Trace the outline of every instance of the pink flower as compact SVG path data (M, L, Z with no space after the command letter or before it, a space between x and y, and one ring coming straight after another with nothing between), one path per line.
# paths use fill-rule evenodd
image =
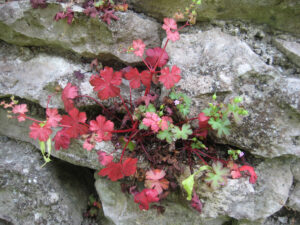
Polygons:
M139 40L134 40L133 43L134 53L137 57L138 56L142 57L144 52L145 46L145 45L142 40L138 39Z

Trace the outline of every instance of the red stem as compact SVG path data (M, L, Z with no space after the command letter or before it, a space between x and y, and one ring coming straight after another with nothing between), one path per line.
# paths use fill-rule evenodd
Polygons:
M130 86L130 109L132 109L132 88Z
M138 129L136 132L132 132L128 139L128 140L123 149L122 152L120 159L120 161L118 162L122 163L122 160L126 149L133 136L137 134L139 131Z
M141 55L140 57L150 72L152 69L153 68L150 68L148 64Z
M198 156L205 165L209 165L208 164L202 157L203 156L201 156L196 152L198 151L193 151L193 149L189 149Z
M132 115L130 111L125 103L125 102L121 95L119 95L120 98L127 112L130 116L131 122L134 123Z

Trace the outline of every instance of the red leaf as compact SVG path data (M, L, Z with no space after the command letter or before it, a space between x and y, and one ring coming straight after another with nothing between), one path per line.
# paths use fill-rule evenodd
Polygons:
M78 109L74 108L73 109L69 111L69 115L71 116L65 115L62 116L61 124L65 126L70 126L68 127L63 129L65 134L66 135L71 138L76 138L80 135L86 134L88 131L88 126L85 124L81 124L86 122L86 113L84 112L79 112Z
M159 127L161 119L156 113L150 112L146 112L145 117L142 121L144 123L142 124L148 127L151 127L151 130L155 132L156 133L158 132L160 127Z
M40 7L41 8L45 8L47 7L47 3L46 0L30 0L30 1L32 8L35 8L36 9Z
M105 67L104 70L100 70L100 76L96 75L92 75L90 80L90 84L94 87L94 91L98 91L98 97L102 100L109 99L107 98L119 96L120 92L120 88L116 87L122 83L122 73L120 72L116 72L114 73L112 68L108 67Z
M201 213L202 209L202 204L199 198L195 192L194 191L193 196L191 200L191 206L200 213Z
M146 50L146 54L147 56L145 60L152 68L154 68L156 63L158 67L163 67L167 62L169 58L169 57L166 51L159 47L157 47L155 48ZM158 58L159 60L158 62L157 63ZM160 60L159 58L161 56Z
M135 194L134 198L134 202L138 203L141 210L148 210L149 208L149 203L154 202L158 202L159 200L157 191L152 189L145 189L139 193Z
M69 8L67 8L66 12L62 11L61 11L55 14L57 15L54 16L54 20L58 21L58 20L62 19L67 18L67 23L70 25L71 24L73 20L74 14L73 10Z
M87 150L87 151L91 151L95 146L96 145L91 143L89 138L87 139L85 139L83 146L83 148Z
M70 144L70 140L69 135L68 137L65 133L65 130L63 129L59 131L58 131L53 139L55 142L55 150L59 150L60 148L67 149L68 149L68 148Z
M152 76L150 72L148 71L142 71L141 74L141 80L144 85L148 88L151 86Z
M147 172L146 173L146 179L153 180L158 180L163 178L166 174L164 170L156 169L152 170L151 170Z
M53 109L47 108L46 112L47 118L48 116L47 123L48 125L52 127L57 127L58 123L60 122L62 118L60 114L58 114L58 110L54 108Z
M113 181L115 181L124 177L125 176L129 176L133 175L136 171L136 167L137 159L135 158L127 158L122 164L120 163L111 162L103 169L98 173L101 176L107 176Z
M101 176L107 176L109 177L111 181L116 181L124 177L124 175L122 171L122 165L123 164L119 163L112 162L110 163L98 173Z
M173 30L177 30L177 25L175 20L171 18L164 18L164 23L162 27L164 30L168 31L172 29Z
M24 113L28 112L27 105L25 104L18 104L20 105L15 105L13 108L12 112L15 114L19 113L20 114L26 114Z
M138 88L140 87L141 79L141 75L136 68L131 68L129 72L125 74L125 78L128 80L130 80L130 87L134 89Z
M102 151L97 151L98 156L98 160L100 163L101 164L104 166L105 166L112 162L113 158L113 156L112 155L108 155L106 152Z
M211 118L207 116L204 116L206 115L202 112L198 114L198 119L199 129L201 129L201 132L197 134L197 136L201 136L205 138L207 137L209 127L208 120Z
M123 162L122 167L122 169L124 176L129 176L133 175L136 171L136 164L138 159L136 158L128 158Z
M173 42L174 42L180 39L180 36L178 31L167 31L166 34L167 34L167 38L171 40Z
M157 169L153 170L151 170L147 172L146 173L146 178L145 185L147 188L154 189L160 194L164 191L162 190L167 190L169 186L169 181L165 179L162 179L166 174L163 170Z
M45 125L40 126L39 124L35 123L34 123L30 126L30 130L31 130L29 134L30 138L37 139L39 139L41 141L46 141L48 140L50 135L52 132L52 131L47 124Z
M249 175L250 173L250 177L249 181L251 184L255 184L257 179L257 176L255 172L253 167L245 165L241 167L240 166L239 171L243 172L241 171L248 171Z
M99 14L99 13L95 7L87 7L84 11L84 13L88 16L93 17L91 18L96 18Z
M98 137L97 135L96 141L100 141L99 142L103 141L107 141L111 139L112 135L112 133L111 133L114 129L114 123L109 120L106 121L106 119L104 116L100 115L96 118L96 122L95 120L90 121L90 130L93 131L97 132Z
M73 100L72 99L76 98L78 95L78 88L76 86L72 86L71 82L70 84L69 82L64 89L63 89L61 97L64 104L65 109L67 112L74 108Z
M113 10L104 9L104 13L101 17L102 21L107 23L109 26L111 22L111 19L118 20L120 19L115 15L114 14L115 11Z
M166 89L169 89L175 85L175 83L177 83L179 82L181 78L180 73L181 72L179 68L178 67L174 65L171 72L169 71L169 67L166 67L161 70L161 74L159 78L159 81L165 85Z

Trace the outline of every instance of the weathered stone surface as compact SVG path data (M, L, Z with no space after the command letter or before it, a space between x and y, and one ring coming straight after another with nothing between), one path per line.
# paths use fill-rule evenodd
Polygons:
M29 1L24 0L20 1L13 1L0 5L0 39L10 43L22 46L44 46L51 48L69 50L86 57L99 57L106 61L112 59L118 59L123 62L128 63L134 63L142 61L133 54L127 54L123 52L123 49L131 45L133 40L137 39L141 39L148 45L153 47L161 45L158 33L159 29L159 25L154 21L138 15L130 11L116 14L120 19L116 22L112 22L109 26L98 19L88 17L84 15L82 8L78 7L74 8L75 13L75 17L72 25L68 25L64 19L57 22L53 20L55 13L63 10L64 4L50 3L46 9L32 9Z
M291 167L294 178L295 181L299 181L300 183L300 159L298 159L300 158L296 159L293 163Z
M213 192L205 190L203 186L200 185L197 191L201 198L205 200L203 210L203 214L209 217L215 218L224 214L239 220L262 221L271 215L280 210L287 200L291 186L292 186L293 178L290 167L291 161L289 158L277 158L264 161L255 167L258 177L257 183L253 185L249 183L248 179L244 178L240 179L229 179L227 184L221 189Z
M288 41L279 39L275 39L274 43L279 49L281 51L293 62L300 67L300 44L296 42Z
M93 91L93 87L90 85L89 80L92 75L89 64L85 64L73 61L69 59L44 53L38 53L36 54L28 48L24 47L19 48L15 46L8 45L4 43L0 43L0 96L13 95L38 103L46 109L47 105L48 95L52 96L49 107L59 108L63 108L60 94L52 95L55 91L55 86L60 85L63 89L67 84L69 82L78 87L79 93L81 95L87 95L97 99L97 93ZM129 84L127 80L123 79L123 82L120 87L123 98L129 99L130 95L129 88ZM79 105L94 105L94 102L86 98L79 98ZM132 99L134 100L142 95L142 88L132 91ZM74 71L79 71L84 74L84 78L81 81L74 76ZM108 100L106 101L102 101L102 104L109 105L113 100Z
M181 198L175 197L177 196L170 197L166 200L162 201L161 205L165 207L165 211L163 214L159 215L155 209L150 209L147 211L141 211L138 206L134 201L133 196L130 196L121 192L120 183L118 182L113 182L103 178L99 178L97 174L95 174L96 178L95 186L102 204L104 216L114 224L119 225L126 224L142 224L153 225L157 224L166 225L179 225L183 224L190 225L220 225L229 220L229 218L225 216L221 216L217 218L206 218L191 208L187 207L188 202Z
M219 140L250 151L255 154L266 157L274 157L282 155L289 154L300 156L300 145L299 141L300 131L300 103L299 99L300 93L300 78L294 78L281 76L279 72L273 67L266 64L254 53L248 45L237 38L226 34L217 29L213 29L203 32L199 31L191 34L182 34L180 40L174 43L169 43L166 49L170 57L169 65L177 65L182 71L182 78L178 86L192 98L194 103L192 109L193 116L203 110L211 100L211 96L216 92L219 97L218 100L227 102L237 96L242 96L244 99L244 106L249 111L249 115L243 120L242 124L234 126L230 135L222 140Z
M93 150L89 151L85 150L82 146L83 142L77 139L72 141L70 147L66 150L62 149L58 151L54 151L54 143L52 147L51 155L55 157L73 164L90 168L98 170L101 166L98 161L97 151L100 150L110 153L114 150L114 146L110 141L98 143ZM0 108L0 134L19 140L31 143L37 148L39 148L39 144L37 140L29 138L29 128L32 122L28 120L24 122L20 123L14 119L7 119L7 112Z
M41 224L50 224L48 225L61 224L80 225L83 219L82 214L86 208L89 193L84 176L83 168L77 169L72 166L63 164L59 162L54 162L42 168L43 161L41 156L32 145L14 141L4 137L0 137L0 182L1 186L0 191L0 224L20 224L24 225Z
M274 28L299 34L300 26L299 22L300 18L300 4L298 0L285 1L279 2L275 0L260 0L250 1L242 0L244 1L225 0L223 1L203 1L197 12L199 21L205 21L213 19L219 19L226 20L237 19L249 21L257 23L264 23L269 25ZM161 20L165 17L173 17L174 13L179 9L183 10L193 1L179 0L129 0L130 5L133 5L136 11L141 11L149 15L157 18Z
M300 212L300 182L297 182L295 186L291 192L290 197L289 195L289 200L287 205L292 208L292 209Z

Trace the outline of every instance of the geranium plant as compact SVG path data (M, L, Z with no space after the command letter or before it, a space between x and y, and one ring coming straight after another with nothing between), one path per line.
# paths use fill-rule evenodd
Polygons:
M185 165L190 167L193 173L181 183L187 194L187 199L191 201L191 206L201 213L202 204L194 188L195 179L201 174L203 182L206 182L213 190L226 184L228 178L236 179L242 176L250 176L250 183L255 183L257 178L253 167L246 165L240 166L237 161L240 157L244 157L242 151L230 150L230 157L227 161L218 157L216 152L209 150L208 132L215 131L218 137L229 135L231 123L240 120L241 116L247 115L247 111L240 106L242 99L238 96L228 104L217 103L215 94L212 98L213 102L196 117L188 119L191 103L191 99L183 93L177 91L174 85L181 80L181 69L175 65L171 67L167 66L169 57L165 49L169 42L174 42L180 39L179 31L191 23L188 22L178 29L175 19L165 18L162 28L166 31L167 39L162 49L158 47L145 50L146 46L142 40L133 40L132 46L128 48L126 52L132 52L144 62L146 69L140 72L137 68L126 68L119 72L110 67L106 67L90 77L90 83L101 101L113 98L119 99L117 106L105 108L100 101L92 97L79 95L78 87L69 83L63 89L61 97L66 113L61 115L56 108L46 108L46 120L39 121L26 115L28 111L26 104L19 104L13 97L10 103L0 102L6 108L10 108L9 117L15 117L21 122L27 120L34 121L30 128L29 136L39 141L41 151L46 163L50 161L51 143L54 143L55 150L68 149L72 139L84 139L83 148L91 152L97 142L112 141L117 145L116 150L121 146L122 150L119 158L114 158L112 154L101 151L97 151L99 162L104 168L100 170L98 174L113 181L130 179L134 181L129 184L123 181L123 189L134 195L134 201L139 204L140 210L148 210L150 203L157 202L166 197L170 191L174 190L178 185L176 177L182 173L182 167ZM80 112L76 106L77 98L89 98L102 107L102 113L95 118L88 120L85 112ZM166 89L171 93L160 102L157 94L151 91L151 86L160 85ZM130 99L123 99L120 88L124 78L129 81ZM145 86L145 91L142 97L134 101L131 98L131 90L139 88ZM145 160L149 162L149 168L138 168L138 156L143 156ZM138 184L144 182L144 189L138 191ZM197 126L192 126L192 121L198 121ZM55 133L54 138L49 136ZM198 167L194 173L193 170Z

